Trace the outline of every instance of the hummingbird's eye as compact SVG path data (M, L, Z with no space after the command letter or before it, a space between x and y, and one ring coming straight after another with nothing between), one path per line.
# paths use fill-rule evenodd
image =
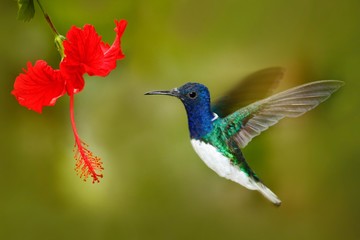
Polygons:
M188 94L189 98L194 99L197 97L197 93L193 91L189 93Z

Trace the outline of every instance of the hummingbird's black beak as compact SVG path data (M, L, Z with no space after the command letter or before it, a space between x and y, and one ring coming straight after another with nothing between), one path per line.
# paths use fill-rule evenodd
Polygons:
M167 95L177 97L179 97L179 91L175 88L176 89L168 90L160 90L156 91L146 92L145 95Z

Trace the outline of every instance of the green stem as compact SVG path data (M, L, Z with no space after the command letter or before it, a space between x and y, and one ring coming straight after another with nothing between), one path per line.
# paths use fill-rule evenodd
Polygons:
M46 12L44 8L40 2L40 0L37 0L37 2L46 20L55 36L55 43L58 51L60 54L62 60L65 56L63 44L63 40L66 39L61 35L59 34L51 20L49 16Z
M37 2L45 18L51 29L56 36L60 36L60 35L56 29L49 16L44 9L41 3L40 4L40 0L37 0Z

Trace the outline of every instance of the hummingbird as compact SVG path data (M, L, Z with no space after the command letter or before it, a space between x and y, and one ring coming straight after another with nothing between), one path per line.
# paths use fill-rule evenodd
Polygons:
M241 150L255 137L285 117L297 117L314 108L319 104L327 99L345 83L335 80L324 80L307 83L267 97L277 85L284 74L284 69L276 67L260 70L246 77L237 85L216 101L211 104L210 93L205 85L193 82L188 82L180 87L169 90L163 90L147 92L144 95L168 95L180 99L184 106L186 111L192 147L206 165L220 176L235 182L251 190L256 190L275 205L280 206L282 201L269 189L249 166Z

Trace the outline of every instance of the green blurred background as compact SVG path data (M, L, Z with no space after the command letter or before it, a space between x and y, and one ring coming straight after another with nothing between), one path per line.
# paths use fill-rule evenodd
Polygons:
M126 58L118 63L118 67L106 78L86 77L86 88L75 97L76 119L80 135L104 161L104 177L100 184L84 183L75 173L72 149L74 142L69 119L69 100L66 96L59 99L55 107L45 108L43 114L38 114L20 106L10 92L16 77L26 65L26 61L47 60L53 67L58 67L59 57L53 43L53 37L39 10L32 22L24 23L16 20L17 6L15 1L2 0L0 4L1 11L0 104L1 117L0 200L0 239L360 239L360 195L359 184L360 150L359 146L360 102L360 2L356 0L308 0L240 1L232 0L214 1L166 0L150 1L143 0L111 1L80 0L42 1L59 31L64 34L74 25L93 24L106 43L114 40L114 19L127 19L129 23L122 40ZM283 201L281 208L275 208L259 194L219 177L202 163L193 151L189 141L185 112L180 102L173 98L143 96L145 91L174 88L188 81L202 82L209 87L215 99L249 73L269 66L284 66L288 71L278 90L320 79L338 79L347 82L343 88L318 108L297 119L286 119L254 139L244 151L249 163L264 181Z

